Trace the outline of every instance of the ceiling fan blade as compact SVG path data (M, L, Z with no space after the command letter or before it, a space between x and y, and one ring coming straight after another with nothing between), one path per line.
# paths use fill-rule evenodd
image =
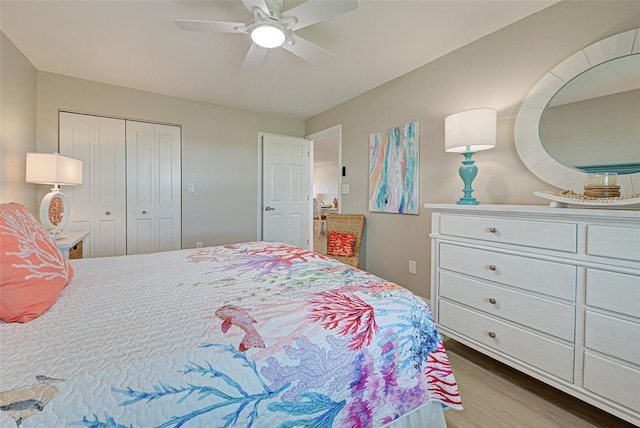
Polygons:
M319 65L326 62L332 58L333 54L297 35L293 33L291 35L295 42L293 45L289 46L285 44L281 47L311 63L315 65Z
M187 19L175 19L174 21L180 30L193 31L204 31L210 33L240 33L236 28L239 27L244 27L244 22L209 21L195 21Z
M180 29L188 31L214 32L225 33L239 33L235 28L245 26L245 23L211 21L191 20L185 20L177 19L173 21Z
M260 47L253 42L246 56L242 65L242 69L254 69L259 67L267 53L268 49Z
M297 18L298 22L290 28L294 31L348 12L356 9L359 6L357 0L338 0L334 1L318 0L309 0L291 9L280 14L284 17L292 16Z
M265 0L242 0L243 4L250 14L253 14L253 8L257 6L258 7L268 14L269 14L269 10L266 4Z

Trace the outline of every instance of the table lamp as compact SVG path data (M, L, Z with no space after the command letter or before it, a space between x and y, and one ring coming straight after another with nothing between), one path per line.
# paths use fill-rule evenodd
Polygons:
M477 205L480 203L470 194L473 192L472 183L479 170L472 159L472 155L477 151L489 149L496 146L497 111L491 108L480 108L461 112L445 117L445 152L460 152L465 157L459 169L459 174L464 183L463 196L456 203L462 205Z
M55 239L64 238L63 229L68 219L70 211L68 200L60 189L59 185L73 185L82 184L82 160L64 156L57 153L26 153L26 183L51 184L55 186L46 194L42 200L39 213L40 221Z

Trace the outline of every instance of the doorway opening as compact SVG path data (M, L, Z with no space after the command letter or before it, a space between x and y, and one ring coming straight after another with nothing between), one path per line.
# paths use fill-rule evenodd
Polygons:
M313 207L311 221L313 225L310 241L315 252L326 254L326 247L327 233L323 216L330 213L341 213L341 183L342 179L341 156L341 124L332 127L307 136L306 139L313 141L313 160L312 164L313 174Z

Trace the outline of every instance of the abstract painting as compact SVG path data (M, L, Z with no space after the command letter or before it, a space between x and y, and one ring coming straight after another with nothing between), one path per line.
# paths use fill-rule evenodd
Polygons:
M369 211L406 214L418 214L419 192L418 188L419 174L419 122L413 122L408 124L371 134L369 142Z

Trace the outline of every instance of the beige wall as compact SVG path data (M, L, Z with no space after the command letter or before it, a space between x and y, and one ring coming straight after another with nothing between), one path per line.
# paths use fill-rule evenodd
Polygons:
M62 110L182 125L182 240L184 249L194 247L197 240L209 245L256 240L258 216L258 163L258 132L300 136L304 136L304 122L296 119L248 112L220 106L83 80L44 72L38 72L37 84L37 131L38 151L53 151L57 149L58 135L58 111ZM195 193L187 193L187 182L195 182Z
M28 60L2 32L0 32L0 139L0 202L18 202L24 204L32 213L36 214L38 202L36 191L36 185L25 183L25 153L36 150L36 70Z
M498 131L496 148L475 154L474 158L480 172L474 183L474 195L481 203L522 204L546 204L531 194L535 190L555 190L529 172L519 158L514 146L513 127L519 106L535 83L557 64L573 53L603 38L640 26L640 9L637 2L562 2L505 28L356 98L307 120L306 131L308 135L342 123L342 160L348 171L342 182L350 184L350 194L342 196L342 208L345 213L365 213L367 218L363 267L373 273L400 284L425 297L430 296L430 213L423 208L418 216L372 213L368 212L368 138L371 133L415 121L420 121L420 207L427 203L454 203L462 194L462 182L456 173L462 156L444 152L444 117L469 108L492 107L498 109ZM417 261L417 275L408 274L408 260Z

